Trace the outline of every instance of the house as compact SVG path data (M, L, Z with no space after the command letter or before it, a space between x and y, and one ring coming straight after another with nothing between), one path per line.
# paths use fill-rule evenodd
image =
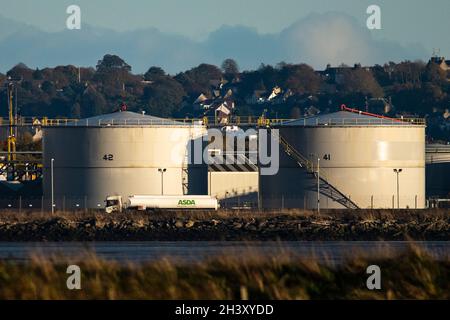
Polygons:
M225 93L224 95L224 99L228 99L232 97L233 93L233 90L232 89L228 89Z
M254 90L252 96L248 97L245 99L247 104L251 105L264 103L266 100L265 96L266 94L266 90Z
M194 104L199 104L209 99L202 93L201 93L194 102Z
M234 109L234 102L230 103L225 101L217 106L216 108L215 106L215 118L218 123L222 124L226 124L229 122L229 118L231 114L231 110Z
M319 114L320 112L321 111L317 108L313 106L311 106L309 107L304 109L304 113L305 117L314 116Z
M337 67L333 67L332 68L330 64L328 64L325 70L316 72L323 78L330 83L339 85L343 83L344 81L344 73L348 70L363 69L367 71L370 71L370 67L364 67L360 65L362 64L356 64L352 67L343 64Z
M282 99L283 97L283 101L285 101L290 97L294 95L294 94L291 89L287 89L284 93Z
M213 102L213 100L207 98L205 94L201 93L193 103L193 107L194 111L203 110L209 109L211 106Z
M229 122L229 119L235 107L235 102L229 99L228 100L220 99L216 99L214 100L208 100L202 103L210 103L207 105L203 105L203 116L210 117L208 118L214 117L216 123L225 124Z
M448 72L450 69L450 60L445 60L445 57L442 57L434 56L430 59L429 63L434 63L438 65L443 71Z
M282 91L280 87L279 86L275 86L277 87L274 87L271 93L267 99L267 101L270 101L276 98Z
M333 67L332 68L330 64L328 64L325 70L316 72L323 78L329 82L329 83L340 84L343 82L343 72L346 70L350 69L351 67L344 65L342 65L338 67Z

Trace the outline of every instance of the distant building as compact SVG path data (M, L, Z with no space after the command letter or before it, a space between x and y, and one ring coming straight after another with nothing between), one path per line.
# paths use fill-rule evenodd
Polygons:
M430 59L429 63L434 63L438 65L442 70L447 72L448 71L450 70L450 60L445 60L445 57L441 57L435 56Z
M250 104L251 105L264 103L266 101L265 96L267 91L265 90L254 90L253 95L246 98L246 103Z
M329 63L324 71L317 71L317 73L330 83L337 84L342 84L344 80L344 72L347 70L363 69L369 71L370 71L370 67L362 67L361 64L355 64L353 67L349 66L343 64L337 67L332 67Z
M229 117L231 114L231 109L235 108L234 107L234 103L231 105L230 106L227 102L223 102L225 103L221 103L216 109L215 107L215 117L218 123L225 124L227 124L229 121Z

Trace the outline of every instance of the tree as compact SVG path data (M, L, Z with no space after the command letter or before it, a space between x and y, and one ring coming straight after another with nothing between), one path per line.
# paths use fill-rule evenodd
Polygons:
M78 82L78 75L79 69L76 67L72 65L67 65L69 66L59 66L53 69L52 75L52 79L55 84L60 88L67 86L72 83L74 83Z
M431 62L426 66L424 77L424 82L429 82L435 85L439 86L446 82L446 72L440 68L440 66L435 63Z
M425 64L420 61L414 62L408 61L404 61L398 64L391 63L384 68L389 70L391 74L390 75L394 83L400 84L413 83L413 84L420 83L422 80L425 69Z
M148 70L144 75L144 80L149 81L156 81L160 79L165 77L166 75L165 71L161 68L159 67L153 66L148 69Z
M70 115L72 119L73 118L77 119L81 117L81 107L79 103L77 102L75 102L72 106L70 111Z
M270 65L266 65L262 64L261 65L257 71L259 74L263 82L265 88L272 88L276 86L280 85L280 75L278 71Z
M216 80L222 80L222 73L220 69L216 66L208 64L200 64L200 65L187 71L183 73L178 74L175 78L178 82L182 84L186 92L190 95L197 96L202 93L206 94L210 91L211 85L211 81Z
M43 75L42 71L40 70L38 69L40 68L36 68L36 69L33 73L32 75L34 80L42 80L44 78Z
M320 88L321 82L320 78L315 72L313 68L305 64L301 64L297 65L285 65L281 70L282 84L285 88L290 89L293 93L298 94L314 94L318 92Z
M185 95L185 92L182 85L175 80L169 77L158 79L155 83L154 83L144 89L144 97L143 95L144 108L149 114L166 117L172 116L180 107Z
M131 67L121 58L115 55L105 55L103 59L98 62L97 66L97 70L93 79L96 82L101 83L101 86L97 86L98 90L103 93L106 98L117 99L118 96L121 97L125 94L125 88L127 85L134 86L138 80L136 78L142 79L142 78L135 76L130 73Z
M239 73L239 69L238 65L236 61L232 59L225 59L222 64L221 67L226 79L230 81L231 80L235 78Z
M293 107L290 112L290 115L291 119L297 119L301 118L301 112L299 107Z
M384 93L383 90L374 77L371 71L361 68L347 68L342 71L343 78L338 87L340 90L347 94L352 94L359 93L363 95L367 95L373 97L383 97Z
M90 117L102 114L106 108L106 102L103 96L96 90L92 87L88 87L85 91L82 97L81 104L82 108L81 113L82 117Z
M56 94L56 90L54 84L52 82L48 81L44 81L41 86L41 89L50 96L54 96Z
M123 70L129 72L131 72L131 66L128 65L123 59L116 55L114 55L108 54L103 57L103 59L98 61L96 68L98 69L96 70L102 72L100 71L115 69Z
M12 78L13 79L32 80L34 71L27 66L23 63L19 63L6 73L7 76Z

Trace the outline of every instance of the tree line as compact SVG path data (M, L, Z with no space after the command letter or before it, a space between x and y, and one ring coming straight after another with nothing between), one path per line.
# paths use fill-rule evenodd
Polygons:
M310 106L321 112L335 111L343 103L363 110L369 101L386 100L393 106L388 111L376 110L397 115L410 115L435 119L439 125L434 128L436 137L448 139L449 135L442 127L439 118L449 106L450 83L447 72L435 63L418 61L390 62L383 65L364 67L360 65L331 67L318 71L305 64L290 64L282 62L274 66L262 64L257 70L241 71L235 60L227 59L219 66L204 63L174 75L167 74L161 67L152 66L143 74L134 74L130 65L118 56L107 54L94 67L58 66L54 68L32 69L20 63L4 74L0 74L0 116L7 116L7 102L5 84L8 80L16 82L18 112L22 116L81 118L117 111L124 103L130 111L144 112L156 116L181 118L202 116L205 111L194 107L195 100L202 94L208 99L230 99L235 103L234 114L258 116L264 113L271 117L290 118L304 115ZM276 86L284 93L284 98L273 102L252 103L250 98L258 94L269 95Z

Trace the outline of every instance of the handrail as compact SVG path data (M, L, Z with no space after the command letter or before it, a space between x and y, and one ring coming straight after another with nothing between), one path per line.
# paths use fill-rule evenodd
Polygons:
M236 125L243 126L247 125L264 127L265 126L290 126L292 121L295 121L295 126L353 126L376 125L403 125L407 126L414 125L426 125L425 119L421 118L391 118L382 116L374 117L371 119L345 118L327 118L325 117L317 118L312 123L311 118L293 119L281 119L279 118L273 119L261 117L242 116L231 116L226 123L220 123L213 117L191 118L173 118L156 120L152 119L127 118L119 120L100 120L92 122L92 120L86 119L54 118L56 119L45 118L32 118L22 117L17 120L16 126L125 126L148 125L177 125L181 124L190 125L194 125L198 124L210 126L217 126ZM0 126L9 126L9 122L4 118L0 118Z
M377 114L367 112L352 108L347 107L345 104L342 104L341 106L341 110L359 114L384 119L394 120L398 120L398 119Z

